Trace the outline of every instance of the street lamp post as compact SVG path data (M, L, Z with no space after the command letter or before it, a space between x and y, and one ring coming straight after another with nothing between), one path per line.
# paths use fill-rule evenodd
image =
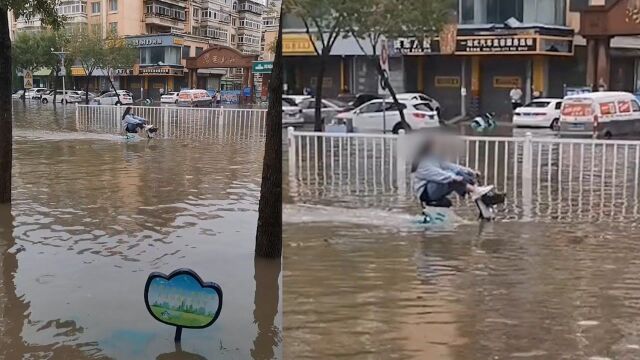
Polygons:
M63 98L62 102L65 103L66 101L66 86L65 82L66 74L65 59L65 55L69 52L65 52L63 48L62 51L57 52L52 49L51 48L52 53L56 54L61 59L62 69L64 70L63 81Z

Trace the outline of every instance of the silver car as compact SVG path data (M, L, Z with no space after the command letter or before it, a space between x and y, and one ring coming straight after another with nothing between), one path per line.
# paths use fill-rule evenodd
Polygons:
M294 126L300 126L303 124L302 111L296 104L293 100L287 98L283 98L282 103L282 123L283 127Z
M333 118L338 114L345 111L348 106L349 105L338 100L328 99L322 99L321 111L322 121L324 123L329 121ZM302 110L302 115L305 123L313 123L315 120L315 107L316 103L315 99L306 99L301 101L298 105Z

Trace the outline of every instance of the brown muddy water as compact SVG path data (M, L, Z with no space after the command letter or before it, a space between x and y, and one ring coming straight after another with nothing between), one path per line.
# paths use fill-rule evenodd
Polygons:
M14 187L12 207L0 207L0 359L281 359L281 288L280 263L254 261L253 251L263 152L262 137L217 138L206 140L164 140L126 142L116 135L79 133L74 130L73 107L64 109L15 103ZM157 322L148 314L144 304L143 289L148 273L155 271L166 273L181 267L193 268L204 280L218 282L224 291L224 302L220 318L212 327L202 330L184 330L181 350L173 344L174 329Z
M577 208L576 186L569 200L534 190L534 207L525 218L518 198L500 209L499 221L483 225L475 220L473 208L467 205L455 209L465 220L455 227L430 231L415 222L419 209L412 199L390 192L355 191L348 186L332 188L291 180L286 184L284 220L284 356L288 359L634 359L640 358L640 245L638 199L628 198L616 205L599 202ZM599 191L610 194L606 182Z

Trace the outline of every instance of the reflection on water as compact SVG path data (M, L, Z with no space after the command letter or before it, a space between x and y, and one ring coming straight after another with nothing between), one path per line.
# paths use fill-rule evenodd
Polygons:
M73 114L31 105L28 111L18 110L15 117L16 129L14 177L14 202L11 209L4 207L0 216L0 334L0 359L37 358L192 359L280 359L280 263L266 266L254 262L253 250L263 148L262 140L248 137L185 141L159 140L125 143L117 137L103 138L76 133L70 120ZM191 267L206 281L216 281L223 288L225 301L220 318L212 327L202 330L184 330L182 349L176 349L173 343L174 329L154 320L144 307L143 288L148 274L153 271L168 273L179 267ZM271 296L264 305L258 294L270 291Z
M624 208L607 202L614 181L606 181L596 190L577 195L582 186L573 187L569 181L557 182L559 188L565 187L562 200L548 195L546 187L534 187L534 209L529 217L520 216L522 200L516 192L509 192L511 204L501 209L501 221L489 224L475 222L473 206L455 209L466 221L447 229L432 231L416 224L417 206L411 199L391 192L360 193L288 180L285 199L284 304L285 358L306 359L346 358L353 359L640 359L640 282L637 276L640 265L636 255L640 250L638 218L632 210L638 195L628 190L625 198L629 208L623 218ZM601 211L604 205L618 208L616 217Z

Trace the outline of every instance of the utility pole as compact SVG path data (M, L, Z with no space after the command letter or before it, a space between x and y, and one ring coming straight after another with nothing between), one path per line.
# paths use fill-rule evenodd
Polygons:
M69 52L64 52L64 50L62 47L62 51L57 52L52 50L54 50L55 49L51 49L52 53L56 54L61 60L62 70L63 68L64 73L62 81L63 83L63 98L62 102L66 104L66 86L65 82L66 74L65 59L65 55Z

